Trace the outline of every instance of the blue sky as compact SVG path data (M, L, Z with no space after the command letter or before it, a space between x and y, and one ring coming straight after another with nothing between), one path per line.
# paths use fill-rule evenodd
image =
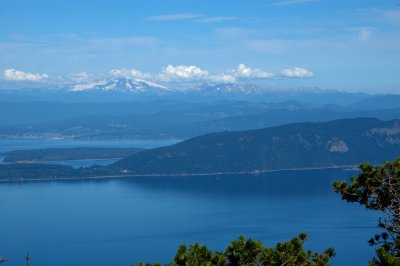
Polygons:
M2 80L42 82L56 82L69 78L81 81L110 74L110 69L119 74L149 79L159 82L233 82L256 83L263 86L282 87L316 86L320 88L380 93L389 92L400 93L400 5L398 1L388 0L277 0L272 1L250 0L232 0L172 1L158 0L114 1L102 0L93 1L55 0L1 0L0 6L0 69L3 73Z

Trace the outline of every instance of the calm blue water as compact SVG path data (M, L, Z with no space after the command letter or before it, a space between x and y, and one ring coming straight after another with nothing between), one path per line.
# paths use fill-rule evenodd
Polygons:
M103 166L111 164L117 161L119 159L94 159L96 160L90 159L91 160L87 159L88 160L79 160L61 161L47 162L45 163L61 165L71 166L75 168L85 167L89 167L95 165L101 165Z
M32 257L32 266L81 266L94 265L98 266L125 265L139 261L171 261L179 244L201 242L216 250L223 250L229 242L241 234L262 240L267 246L289 239L304 231L308 233L307 248L320 251L328 247L335 247L337 254L334 265L364 265L374 254L373 248L368 246L367 241L377 230L377 214L364 210L362 206L344 202L331 190L331 182L348 177L356 172L334 169L332 170L290 171L256 175L182 177L138 177L102 180L52 181L0 184L0 255L10 259L5 265L22 265L24 255L29 251Z

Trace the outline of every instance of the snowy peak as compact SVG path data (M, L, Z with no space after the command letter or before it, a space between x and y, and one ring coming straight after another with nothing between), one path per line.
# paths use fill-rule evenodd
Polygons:
M69 90L73 92L92 91L106 91L129 92L137 93L152 92L157 92L161 91L170 90L166 87L149 81L133 78L135 79L120 77L117 78L105 79L90 82L81 84L76 84Z
M291 88L264 88L256 85L250 84L223 83L219 84L205 84L185 89L170 89L165 86L154 83L143 79L122 77L111 77L89 82L76 84L71 87L68 91L75 92L118 92L142 94L147 94L147 93L164 95L166 93L177 93L210 96L218 95L223 96L235 95L240 97L245 96L272 94L314 94L335 93L336 91L323 90L313 87Z

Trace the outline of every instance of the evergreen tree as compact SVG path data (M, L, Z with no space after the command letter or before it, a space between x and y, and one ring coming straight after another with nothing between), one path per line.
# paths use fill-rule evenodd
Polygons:
M330 262L330 258L334 256L334 250L330 248L325 250L324 253L314 253L309 250L304 250L304 243L307 239L307 235L303 233L287 242L279 243L273 248L266 248L261 241L249 239L242 236L231 242L224 252L216 252L209 249L205 246L197 243L190 245L188 249L185 244L179 247L172 263L166 264L166 266L257 266L328 266ZM154 263L155 264L139 262L130 266L161 266L162 264L158 262ZM25 266L29 266L31 257L28 252L25 258Z
M327 249L322 253L314 253L309 250L304 250L304 242L307 238L306 234L302 233L297 237L287 242L279 243L273 248L266 248L261 241L250 239L246 239L243 235L231 242L224 252L217 252L210 250L205 246L197 243L189 246L183 245L179 247L173 262L167 265L174 266L246 266L283 266L325 266L329 265L331 256L334 256L334 249ZM153 264L138 263L136 266L145 266Z
M351 179L350 183L344 182L334 182L334 190L342 195L343 199L349 202L357 202L364 206L368 209L380 211L383 215L379 218L378 225L384 232L376 235L368 241L372 245L377 246L377 257L370 262L370 265L400 265L400 158L392 162L388 162L381 166L373 167L371 164L365 163L360 166L361 173Z

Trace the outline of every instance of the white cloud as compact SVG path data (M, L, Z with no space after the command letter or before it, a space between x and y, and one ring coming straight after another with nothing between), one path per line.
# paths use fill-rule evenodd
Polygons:
M397 22L400 22L400 10L398 9L389 9L385 10L381 10L380 12L386 19Z
M318 1L316 0L286 0L282 1L276 2L271 5L275 6L282 6L298 4L308 3Z
M236 68L232 70L234 76L238 78L260 79L264 79L273 77L274 75L273 73L261 70L262 69L255 68L253 69L244 65L245 64L239 64Z
M201 80L206 79L209 77L209 72L200 68L196 66L186 66L182 65L176 66L169 65L161 71L162 72L158 74L158 79L159 79L164 82L191 81L197 81Z
M109 70L109 74L114 77L123 77L130 78L147 79L151 79L151 75L148 73L144 73L139 70L135 69L114 69L110 71Z
M196 22L208 24L206 23L216 23L228 21L234 20L238 19L236 17L224 16L218 16L214 17L209 17L203 18L196 20Z
M178 13L176 14L170 14L154 16L148 17L147 20L152 21L165 21L182 20L186 20L198 18L203 16L202 15L191 13Z
M7 80L18 81L41 81L41 80L49 78L50 77L46 74L39 74L27 72L19 71L15 69L5 69L3 73L3 77Z
M264 79L271 78L275 76L273 73L269 72L256 68L249 68L243 64L239 64L236 68L230 71L225 72L218 74L210 74L209 71L200 68L196 66L186 66L182 65L178 66L169 65L162 70L157 76L157 80L164 82L207 82L230 83L235 83L241 79Z
M372 35L372 30L369 28L360 28L358 32L358 36L361 41L365 43L367 43L370 39Z
M220 16L208 17L200 14L192 13L178 13L176 14L168 14L155 16L147 17L146 20L149 21L170 21L185 20L189 20L194 21L200 23L208 24L209 23L216 23L234 20L238 19L236 17L228 16Z
M373 32L373 29L369 27L354 27L347 29L347 30L355 33L357 38L362 42L364 43L368 43L371 40Z
M309 70L303 68L295 67L293 68L285 69L281 71L282 76L292 78L303 78L310 77L314 76L314 73Z

